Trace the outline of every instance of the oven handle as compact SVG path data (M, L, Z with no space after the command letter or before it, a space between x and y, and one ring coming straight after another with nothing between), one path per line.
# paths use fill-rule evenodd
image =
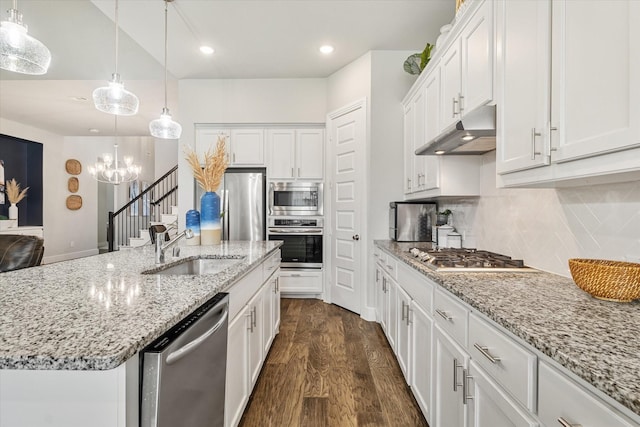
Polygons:
M268 233L281 234L320 234L324 231L321 229L278 229L270 228Z

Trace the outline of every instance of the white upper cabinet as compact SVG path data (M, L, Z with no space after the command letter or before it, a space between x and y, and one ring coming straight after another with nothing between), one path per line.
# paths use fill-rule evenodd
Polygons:
M425 90L421 90L416 93L416 95L412 101L413 105L413 111L415 116L414 120L413 143L413 152L426 142L425 137L426 103ZM413 170L412 187L413 191L419 191L424 189L425 185L425 160L424 156L419 156L413 155Z
M259 129L248 128L246 129L231 129L231 138L230 163L234 165L264 165L264 129Z
M204 125L196 127L196 145L195 150L201 160L204 160L204 154L209 150L214 152L219 136L225 137L226 145L227 159L230 166L264 166L264 130L252 128L232 129Z
M322 180L324 175L324 129L311 128L307 129L268 129L268 175L269 179L290 180L300 179L305 180Z
M413 179L414 164L413 162L415 157L414 152L414 128L415 116L413 108L413 103L409 102L404 108L404 117L403 121L404 125L404 185L404 195L414 192L413 187L414 186Z
M498 107L497 169L500 186L557 186L560 182L602 176L608 181L623 181L640 172L640 37L640 28L637 24L640 14L640 2L633 0L602 2L583 0L497 2L497 57Z
M478 8L464 25L459 35L447 49L441 60L441 122L440 131L459 120L467 113L482 105L489 103L493 100L494 29L493 22L493 1L479 1Z

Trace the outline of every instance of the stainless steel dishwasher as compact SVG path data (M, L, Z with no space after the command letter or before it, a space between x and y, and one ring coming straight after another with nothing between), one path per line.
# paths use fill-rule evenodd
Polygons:
M140 427L223 427L224 419L228 313L228 293L219 293L201 306L144 349L141 353L140 410Z

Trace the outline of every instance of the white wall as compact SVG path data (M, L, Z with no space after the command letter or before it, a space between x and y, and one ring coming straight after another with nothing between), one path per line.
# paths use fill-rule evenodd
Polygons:
M184 213L193 207L194 189L193 177L184 158L183 147L187 144L193 147L195 142L194 125L200 123L238 124L263 123L267 124L278 123L324 123L327 110L326 97L326 79L224 79L206 80L180 80L179 85L179 107L180 117L177 118L183 127L183 132L178 149L179 179L179 204L180 208L179 227L184 228L185 218Z
M554 189L495 189L495 151L483 156L484 164L482 168L481 195L479 199L447 204L453 212L453 225L459 230L474 232L478 247L523 259L527 265L547 271L569 277L568 258L587 258L640 261L640 182L636 181L625 183Z

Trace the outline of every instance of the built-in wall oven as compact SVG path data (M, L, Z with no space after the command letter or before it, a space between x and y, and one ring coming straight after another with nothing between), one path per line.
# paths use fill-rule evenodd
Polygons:
M269 186L269 215L276 216L323 216L323 184L316 182L271 182Z
M268 240L281 240L285 242L281 248L281 268L290 268L321 269L323 265L323 218L269 218L268 225Z

